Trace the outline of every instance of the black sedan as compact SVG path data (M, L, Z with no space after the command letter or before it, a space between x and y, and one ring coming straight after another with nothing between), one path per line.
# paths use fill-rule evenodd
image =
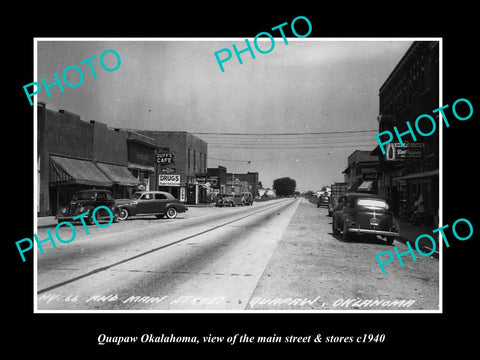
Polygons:
M93 213L98 206L108 207L113 215L113 222L118 222L119 214L119 210L115 203L114 197L109 190L99 189L90 189L76 192L67 206L60 207L56 215L58 223L69 220L69 221L81 219L78 216L84 213L83 218L87 224L92 225L94 224ZM97 220L110 220L111 216L107 210L101 208L95 213L95 217Z
M149 214L154 215L158 218L162 218L166 216L167 218L172 219L176 218L178 213L183 213L189 209L180 201L168 192L156 191L141 191L134 193L131 199L117 199L116 202L120 212L119 217L120 220L125 220L131 216Z
M392 244L395 238L399 236L399 228L392 211L389 201L383 196L365 193L350 193L345 196L345 204L341 212L334 213L334 218L332 224L334 234L339 234L342 230L345 241L353 236L365 234L374 235L379 235L386 238L387 244Z

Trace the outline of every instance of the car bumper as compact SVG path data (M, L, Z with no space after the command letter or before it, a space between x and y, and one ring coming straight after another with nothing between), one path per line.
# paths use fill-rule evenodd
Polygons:
M348 232L360 234L370 234L386 236L398 237L401 235L397 232L387 231L370 229L352 228L348 228Z

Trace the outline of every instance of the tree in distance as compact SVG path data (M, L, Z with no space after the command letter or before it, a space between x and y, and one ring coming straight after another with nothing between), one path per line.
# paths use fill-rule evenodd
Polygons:
M284 178L279 178L274 180L273 183L273 188L276 192L277 196L289 196L294 194L296 187L296 182L294 179L287 177L282 177Z

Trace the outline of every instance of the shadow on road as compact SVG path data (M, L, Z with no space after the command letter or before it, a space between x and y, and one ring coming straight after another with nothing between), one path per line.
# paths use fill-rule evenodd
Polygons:
M344 240L343 237L342 233L338 234L334 234L331 232L328 233L337 240L341 242L350 243L374 244L378 245L392 246L394 245L388 245L385 240L378 236L379 237L372 235L350 235L347 240Z

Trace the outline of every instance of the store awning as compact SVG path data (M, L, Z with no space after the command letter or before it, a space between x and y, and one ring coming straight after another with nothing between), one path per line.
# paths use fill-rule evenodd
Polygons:
M112 182L92 161L56 156L50 156L50 185L78 184L94 186L105 186L107 187L112 186Z
M404 175L404 176L394 178L393 180L413 179L419 178L423 178L437 176L439 175L439 169L436 169L428 171Z
M139 180L135 178L125 166L116 165L101 163L97 163L97 165L107 176L111 181L115 184L126 186L136 186L142 183Z

